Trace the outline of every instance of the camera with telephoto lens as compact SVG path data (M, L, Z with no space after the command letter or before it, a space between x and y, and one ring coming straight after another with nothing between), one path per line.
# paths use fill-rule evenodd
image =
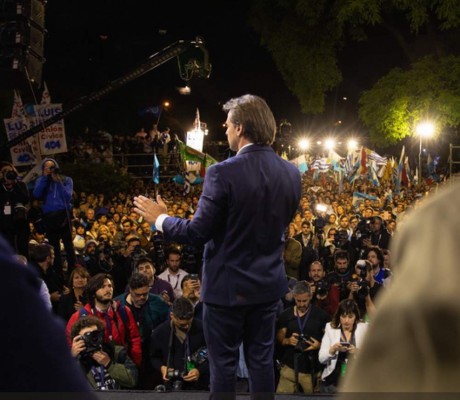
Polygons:
M315 290L315 294L321 296L321 297L326 296L328 295L330 287L329 283L326 279L322 279L314 283L316 288Z
M177 369L173 369L175 370L168 370L166 376L169 381L168 384L168 389L172 390L173 391L178 391L182 390L183 380L183 376L186 374Z
M369 293L369 283L366 279L369 269L370 268L367 263L366 260L358 260L356 264L356 266L359 270L359 275L354 274L352 277L352 281L357 282L359 287L358 291L357 292L357 296L361 298L366 298Z
M361 279L365 279L367 276L368 270L369 268L366 262L366 260L361 259L356 262L356 266L359 270L359 276Z
M102 349L102 345L104 336L104 332L97 330L88 332L80 336L81 340L83 340L85 344L85 349L81 353L82 356L89 355L93 354L93 353Z
M304 352L310 345L307 341L307 337L302 333L297 337L298 341L295 347L294 346L294 351L299 352Z

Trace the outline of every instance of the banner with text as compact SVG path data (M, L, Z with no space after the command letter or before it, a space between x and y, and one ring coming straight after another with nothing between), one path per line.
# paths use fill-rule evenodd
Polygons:
M29 138L22 142L10 148L12 164L15 166L23 166L35 163L36 157L39 153L39 147L35 136ZM12 140L30 128L30 120L25 117L18 117L14 118L3 119L8 140Z
M42 155L51 155L53 154L67 152L67 148L65 132L64 120L60 120L54 124L47 127L42 131L39 132L40 151ZM34 106L35 114L35 124L39 124L43 121L48 119L62 112L62 104L42 104Z

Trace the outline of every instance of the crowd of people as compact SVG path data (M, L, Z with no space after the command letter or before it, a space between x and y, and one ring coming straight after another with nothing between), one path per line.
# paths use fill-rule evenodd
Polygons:
M203 251L202 244L182 244L165 239L165 235L136 211L135 199L140 192L118 193L110 199L99 193L84 193L73 187L73 180L61 171L56 159L48 158L42 161L42 172L30 193L11 162L0 162L0 231L17 253L19 261L35 270L40 282L40 296L46 306L64 322L70 353L83 370L90 386L99 390L129 388L166 390L209 389L210 370L202 321L203 305L200 297ZM295 215L285 232L284 259L285 277L289 290L276 306L276 392L281 393L320 391L326 393L334 393L359 349L376 309L375 299L391 285L393 267L389 248L395 231L405 221L408 211L416 207L431 190L429 186L405 187L396 195L391 187L375 187L363 180L340 187L332 176L325 174L316 182L310 172L302 174L302 193ZM165 157L174 150L177 137L171 137L169 130L160 133L155 125L150 132L140 131L129 142L111 138L111 148L133 152L156 152ZM169 216L192 220L200 204L200 185L185 197L174 181L158 185ZM74 154L102 162L113 162L113 151L103 146L95 150L77 142ZM248 374L243 357L239 371L239 382L247 382ZM155 198L155 189L149 183L144 189L151 199ZM353 195L354 191L364 195L358 202Z

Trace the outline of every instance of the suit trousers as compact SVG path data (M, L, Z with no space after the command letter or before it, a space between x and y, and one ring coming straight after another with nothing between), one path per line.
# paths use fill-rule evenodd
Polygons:
M279 300L267 303L250 305L234 306L230 307L205 303L203 307L203 327L209 355L209 361L211 378L210 383L211 399L228 400L235 399L236 374L238 365L240 344L243 343L245 359L249 374L249 389L252 399L273 399L275 387L274 368L274 357L275 323L279 305Z

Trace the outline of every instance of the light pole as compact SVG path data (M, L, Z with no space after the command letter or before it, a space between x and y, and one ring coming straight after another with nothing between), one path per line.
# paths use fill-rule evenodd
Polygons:
M433 136L435 129L435 127L433 123L429 121L423 121L418 124L416 128L416 132L419 137L420 141L419 144L418 167L419 171L418 176L418 183L421 183L422 179L422 164L421 160L422 154L422 139L423 137L428 138Z

